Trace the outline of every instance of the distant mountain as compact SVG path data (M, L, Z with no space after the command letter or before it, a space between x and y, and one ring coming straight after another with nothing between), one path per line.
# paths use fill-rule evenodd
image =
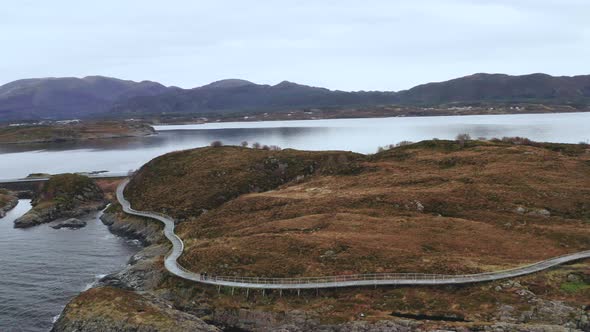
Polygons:
M215 82L195 89L170 91L161 95L137 97L126 100L116 105L114 112L133 115L153 114L165 112L182 114L245 111L268 111L314 107L326 107L389 104L394 103L397 99L395 92L355 92L333 91L323 88L307 86L285 81L273 86L269 85L259 85L248 81L231 79Z
M70 118L82 118L109 111L117 101L124 100L138 96L145 96L162 94L170 89L158 83L148 81L136 82L98 76L90 76L83 78L44 78L19 80L0 86L0 120L6 121L17 120L57 119Z
M513 101L541 101L557 103L579 103L590 104L590 75L569 77L555 77L544 74L535 74L519 76L512 76L501 74L477 74L444 82L424 84L399 93L400 102L407 104L437 104L457 102Z
M329 90L324 88L308 86L285 81L275 85L260 85L245 80L233 79L219 81L193 89L170 88L151 81L136 82L98 76L79 78L49 78L20 80L0 86L0 121L77 118L105 116L110 117L130 116L137 117L164 114L208 114L228 112L269 112L290 109L371 106L395 104L418 106L455 103L492 102L533 102L590 105L590 76L557 77L541 74L514 76L499 74L476 74L448 81L422 85L400 92L350 92Z

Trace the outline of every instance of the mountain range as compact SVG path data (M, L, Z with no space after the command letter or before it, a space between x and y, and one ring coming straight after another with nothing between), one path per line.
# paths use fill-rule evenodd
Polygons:
M420 85L406 91L368 91L348 92L308 86L285 81L275 85L260 85L245 80L231 79L219 81L192 89L169 87L150 81L137 82L99 76L92 76L81 78L44 78L19 80L0 86L0 121L113 117L131 117L154 116L165 114L203 114L269 112L290 109L350 107L388 105L428 106L455 103L504 102L536 102L590 106L590 76L556 77L544 74L513 76L501 74L476 74L443 82Z

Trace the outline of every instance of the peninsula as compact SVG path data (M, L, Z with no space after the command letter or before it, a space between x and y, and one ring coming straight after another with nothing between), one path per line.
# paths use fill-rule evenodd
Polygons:
M432 140L383 149L372 156L345 152L311 152L291 150L271 150L218 146L170 153L148 162L132 177L123 194L134 209L168 216L176 221L175 230L184 246L178 262L185 270L205 273L207 280L239 278L308 278L365 274L398 274L474 275L501 271L589 250L590 192L590 153L586 145L548 144L513 138L477 142L461 136L457 141ZM294 323L312 330L333 329L345 331L370 328L383 330L446 329L459 326L481 330L527 331L542 326L589 327L585 301L590 292L587 260L574 260L571 264L523 276L477 284L392 288L344 288L315 290L261 290L204 284L173 276L165 259L171 248L167 238L155 238L151 229L150 245L130 261L130 267L105 279L100 287L89 290L72 300L56 324L55 331L92 328L92 321L108 322L110 328L157 328L164 331L174 329L173 317L182 317L185 326L236 328L257 331L279 329ZM128 224L141 237L141 225L161 224L154 220L125 214L117 203L106 213L120 225ZM121 309L112 299L116 298L130 304Z

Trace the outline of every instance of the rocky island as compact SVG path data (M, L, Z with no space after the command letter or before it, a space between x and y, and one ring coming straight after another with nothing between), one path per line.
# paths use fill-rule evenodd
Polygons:
M272 151L233 147L211 147L170 153L150 161L134 175L124 194L135 209L165 213L178 221L176 232L184 242L185 250L179 261L188 270L222 276L298 277L390 272L409 273L466 274L503 270L590 248L590 153L586 145L547 144L518 139L479 141L463 139L456 141L433 140L383 149L374 155L339 152ZM171 276L162 264L171 244L157 235L158 221L126 216L115 203L107 217L108 223L150 239L124 270L104 278L100 286L82 293L70 302L52 329L56 332L77 330L160 331L427 331L439 330L474 331L589 331L590 261L583 260L527 276L484 283L440 286L341 288L337 289L265 291L208 286Z
M155 134L154 128L146 124L126 121L94 122L82 122L76 121L72 122L64 121L38 124L25 124L9 126L0 126L0 144L37 143L45 143L49 142L53 143L71 141L81 140L147 136Z
M89 178L85 176L76 174L62 174L51 176L42 186L39 192L35 193L32 202L33 208L24 215L14 221L14 228L24 228L65 218L73 218L85 215L90 212L104 208L107 202L101 189Z
M17 195L5 189L0 189L0 218L4 217L8 211L12 210L18 203L18 199Z

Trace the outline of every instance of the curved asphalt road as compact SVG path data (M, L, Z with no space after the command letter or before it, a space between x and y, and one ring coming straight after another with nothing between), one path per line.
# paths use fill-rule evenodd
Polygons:
M460 284L490 281L521 276L545 270L558 265L590 257L590 250L566 255L546 260L532 264L508 270L466 275L406 274L385 273L375 274L333 276L304 278L267 278L245 277L216 277L210 276L206 277L200 274L186 270L177 261L184 249L183 242L174 232L175 223L172 218L155 212L139 211L132 209L129 202L125 198L123 192L130 179L127 179L121 183L117 189L117 198L123 209L128 214L155 219L160 221L165 225L164 234L172 244L172 251L165 259L165 267L171 273L181 278L201 283L214 285L243 288L264 289L297 289L330 288L360 286L395 285L437 285Z

